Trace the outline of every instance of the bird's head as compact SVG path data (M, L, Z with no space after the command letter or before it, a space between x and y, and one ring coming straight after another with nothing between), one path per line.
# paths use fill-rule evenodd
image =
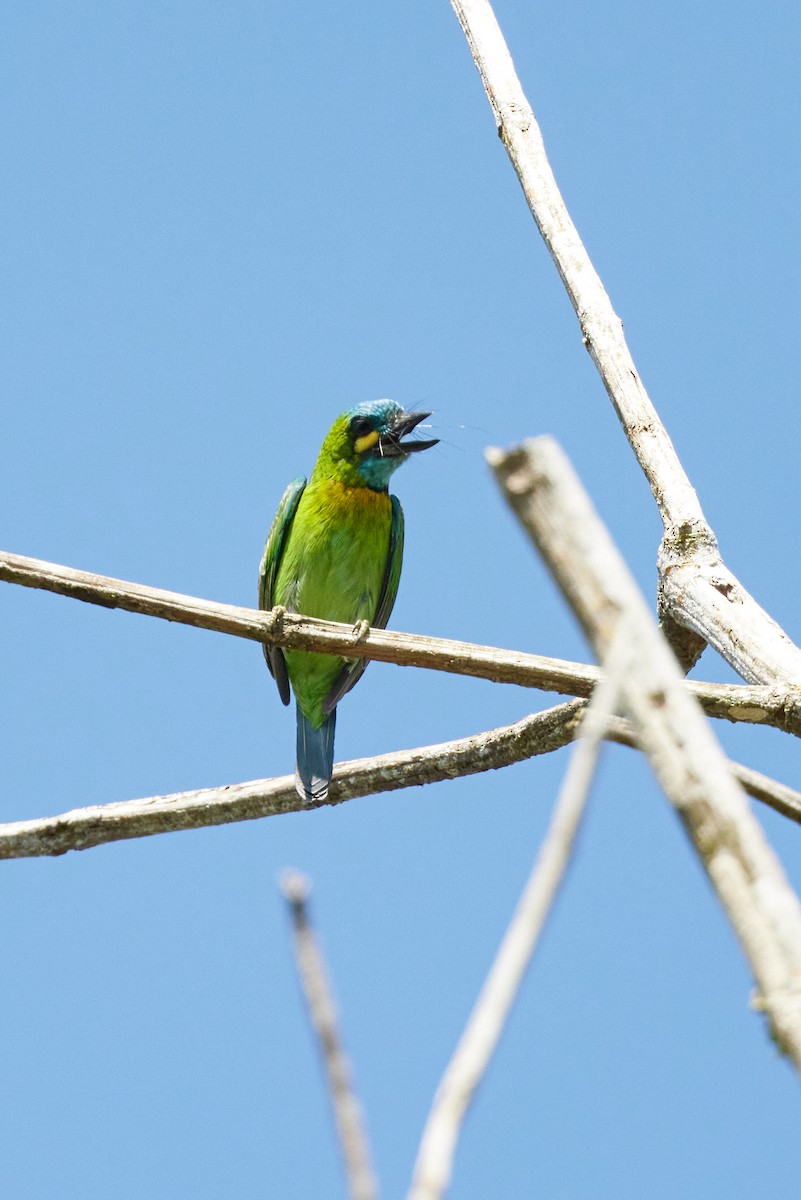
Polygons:
M386 491L392 472L413 453L432 447L439 439L403 441L430 413L405 411L400 404L390 400L379 400L359 404L343 413L333 425L323 444L318 465L323 470L358 486L367 486L378 491Z

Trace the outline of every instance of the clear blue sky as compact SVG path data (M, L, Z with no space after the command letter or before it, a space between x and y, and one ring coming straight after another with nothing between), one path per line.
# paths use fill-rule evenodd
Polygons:
M393 627L578 658L588 655L575 625L495 491L482 449L548 431L566 447L649 596L660 529L652 502L578 336L577 325L506 160L461 32L447 4L9 3L0 19L2 295L0 346L2 548L222 601L253 603L260 548L286 481L309 470L329 422L352 402L384 396L431 410L441 443L395 476L407 519L406 562ZM566 762L564 754L483 777L351 803L330 811L112 845L59 859L2 863L0 1152L7 1194L17 1200L345 1196L319 1070L299 999L276 875L288 865L308 872L386 1197L403 1195L428 1105L522 886ZM570 209L622 317L641 373L674 438L732 568L798 640L799 516L798 66L801 22L796 5L580 3L553 7L499 0L498 12ZM751 980L675 818L633 753L609 750L575 865L460 1145L453 1197L796 1198L801 1167L797 1083L748 1005ZM254 644L0 585L3 820L288 772L295 733ZM538 693L375 664L339 711L338 758L356 757L473 733L553 703ZM798 746L774 732L721 729L735 756L798 786ZM769 814L764 821L796 885L801 884L801 830ZM729 678L709 652L697 675Z

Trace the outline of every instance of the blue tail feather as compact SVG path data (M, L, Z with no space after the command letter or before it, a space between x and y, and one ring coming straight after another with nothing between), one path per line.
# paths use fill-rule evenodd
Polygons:
M333 769L334 739L336 720L336 710L332 711L320 727L316 729L303 714L298 705L297 713L296 788L301 797L309 803L322 802L326 799Z

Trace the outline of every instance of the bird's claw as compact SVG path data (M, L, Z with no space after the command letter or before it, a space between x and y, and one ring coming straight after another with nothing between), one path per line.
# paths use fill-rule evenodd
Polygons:
M369 622L365 619L361 619L355 623L352 633L352 640L356 643L360 642L367 636L370 627Z
M269 611L269 633L280 633L283 623L283 619L287 611L286 607L282 605L276 605Z

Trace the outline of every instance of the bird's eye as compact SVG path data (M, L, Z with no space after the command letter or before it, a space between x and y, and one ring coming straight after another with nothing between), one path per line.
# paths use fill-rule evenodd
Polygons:
M353 435L358 438L372 432L373 428L372 422L367 417L357 416L350 422L350 429Z

